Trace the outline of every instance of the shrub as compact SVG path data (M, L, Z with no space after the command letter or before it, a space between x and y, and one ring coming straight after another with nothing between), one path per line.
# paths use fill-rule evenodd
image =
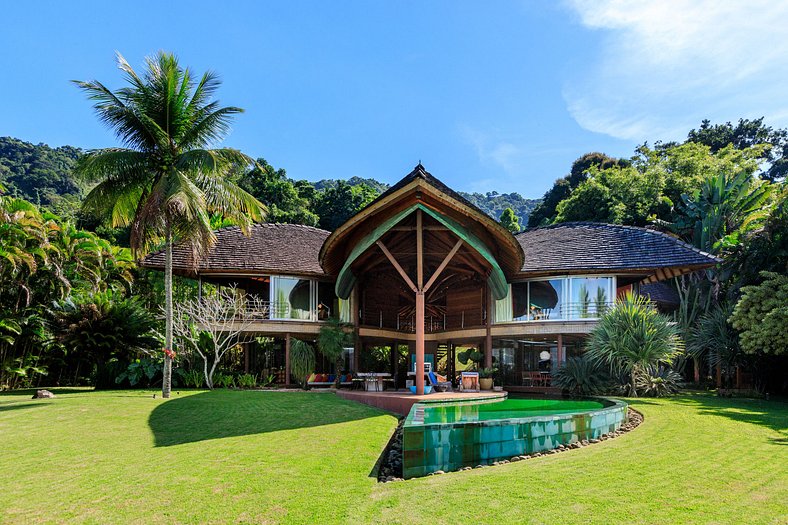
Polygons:
M679 384L682 380L681 375L669 368L652 366L643 371L637 376L636 385L639 395L650 397L666 397L679 391Z
M608 374L598 362L586 356L568 358L564 365L555 373L553 380L554 385L560 387L562 391L573 396L585 396L598 395L607 392L610 386L610 379Z
M313 347L309 344L303 341L294 338L291 343L290 355L291 361L291 371L293 375L306 391L307 387L306 381L309 375L314 371L315 365L315 353Z
M237 381L237 385L241 388L248 388L250 389L255 387L257 383L256 378L253 374L243 374L238 376Z
M231 373L216 372L213 377L213 385L225 388L230 388L235 386L235 378Z
M205 379L203 371L195 369L189 371L184 373L184 382L186 386L197 388L202 388L204 384Z

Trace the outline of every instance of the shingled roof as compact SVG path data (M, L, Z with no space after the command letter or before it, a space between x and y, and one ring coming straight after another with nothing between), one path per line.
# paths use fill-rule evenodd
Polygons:
M238 227L227 227L216 231L217 241L207 256L201 259L197 269L199 273L210 273L231 272L255 274L273 273L321 276L325 275L318 261L318 252L330 232L309 226L289 224L276 224L268 223L252 225L249 237L244 235ZM176 246L173 253L174 272L182 274L195 274L191 249L185 246ZM160 251L148 255L141 261L140 265L148 268L163 269L165 258L164 252Z
M522 273L541 273L561 271L572 272L587 270L619 270L630 271L669 268L692 270L712 266L720 260L664 233L638 227L585 222L570 222L528 230L515 236L526 253Z

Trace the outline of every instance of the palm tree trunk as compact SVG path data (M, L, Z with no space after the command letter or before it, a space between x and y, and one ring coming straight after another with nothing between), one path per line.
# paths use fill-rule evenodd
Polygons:
M172 293L173 265L172 252L173 248L171 227L169 219L165 217L165 322L165 347L168 352L165 352L162 385L162 398L169 398L171 393L171 385L172 359L168 353L172 351L173 339L173 302Z
M637 397L636 382L636 369L633 365L631 372L630 382L631 380L630 387L630 397Z

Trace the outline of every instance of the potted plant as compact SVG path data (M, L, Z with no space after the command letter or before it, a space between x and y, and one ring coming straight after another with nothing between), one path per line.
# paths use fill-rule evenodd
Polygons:
M487 368L480 368L479 373L480 388L483 390L491 390L493 387L493 378L497 372L497 369L493 367Z

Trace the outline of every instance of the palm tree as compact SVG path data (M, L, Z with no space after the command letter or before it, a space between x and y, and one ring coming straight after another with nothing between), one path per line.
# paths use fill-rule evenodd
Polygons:
M637 397L636 380L638 375L652 366L663 364L670 365L683 350L684 344L679 335L679 330L668 318L649 306L647 299L642 296L630 293L600 318L599 324L594 328L588 341L586 354L592 361L606 365L615 373L628 373L630 380L630 396Z
M230 218L247 233L252 221L262 220L266 208L256 199L225 178L230 169L251 164L252 160L237 150L226 148L210 149L229 132L230 121L243 110L236 107L222 107L212 98L221 83L213 72L206 72L196 81L189 69L180 66L176 56L160 51L156 56L147 58L145 75L139 76L123 57L118 53L118 65L128 85L114 92L98 81L74 81L93 101L99 119L113 131L124 146L90 151L78 161L77 172L88 181L99 181L83 202L84 209L109 220L114 227L131 226L130 244L135 257L145 253L158 242L165 241L165 357L162 395L169 398L171 385L172 313L172 250L174 242L190 243L194 254L194 261L216 241L210 225L210 214L218 213Z
M352 334L346 329L345 325L335 318L330 318L326 325L322 326L319 332L317 343L318 349L327 359L335 364L335 386L339 388L340 380L340 375L342 372L344 352L345 348L352 344Z

